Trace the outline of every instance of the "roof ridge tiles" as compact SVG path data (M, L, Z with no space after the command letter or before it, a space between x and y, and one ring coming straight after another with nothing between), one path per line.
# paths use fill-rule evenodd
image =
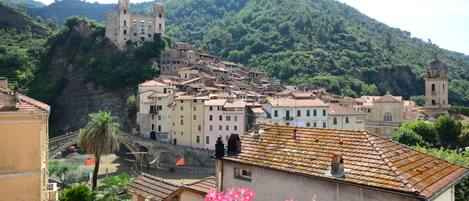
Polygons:
M375 139L371 139L370 133L369 133L365 131L363 133L368 141L378 154L380 157L393 172L398 180L401 184L401 186L404 186L408 188L413 192L417 192L417 190L411 185L407 179L402 176L401 172L397 170L397 169L389 159L383 155L383 153L381 149L379 149L374 140Z

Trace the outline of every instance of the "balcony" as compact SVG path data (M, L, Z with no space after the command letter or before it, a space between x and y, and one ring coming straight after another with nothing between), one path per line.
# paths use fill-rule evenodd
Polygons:
M150 108L149 113L152 114L157 114L160 112L155 108Z

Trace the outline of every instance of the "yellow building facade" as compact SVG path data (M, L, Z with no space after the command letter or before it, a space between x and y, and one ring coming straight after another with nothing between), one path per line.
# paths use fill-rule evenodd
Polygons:
M48 150L48 120L50 109L48 105L7 89L7 82L5 78L0 78L0 135L1 139L0 144L0 192L1 196L0 200L17 201L25 201L48 200L47 189L46 185L48 178L47 170Z
M204 103L209 97L182 96L176 97L174 102L171 106L173 109L173 122L172 143L177 145L188 146L194 148L204 148L205 143L204 126Z

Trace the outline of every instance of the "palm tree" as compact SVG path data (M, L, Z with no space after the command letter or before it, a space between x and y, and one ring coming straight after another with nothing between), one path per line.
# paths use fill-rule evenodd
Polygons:
M110 113L106 112L99 111L98 113L92 113L89 115L91 119L90 120L84 129L81 130L78 139L78 145L86 150L87 154L93 154L95 158L95 165L93 173L92 182L92 190L94 191L97 185L97 178L99 169L100 161L101 156L109 154L119 149L119 144L116 137L116 134L119 130L119 124L115 122Z

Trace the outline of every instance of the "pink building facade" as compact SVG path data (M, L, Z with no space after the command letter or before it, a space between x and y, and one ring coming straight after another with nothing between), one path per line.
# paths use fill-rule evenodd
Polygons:
M204 124L205 138L205 148L207 149L214 150L216 141L218 136L222 136L225 144L227 144L228 139L231 134L235 134L242 135L246 130L245 122L246 120L246 102L239 100L216 99L214 100L209 100L205 102L205 112Z

